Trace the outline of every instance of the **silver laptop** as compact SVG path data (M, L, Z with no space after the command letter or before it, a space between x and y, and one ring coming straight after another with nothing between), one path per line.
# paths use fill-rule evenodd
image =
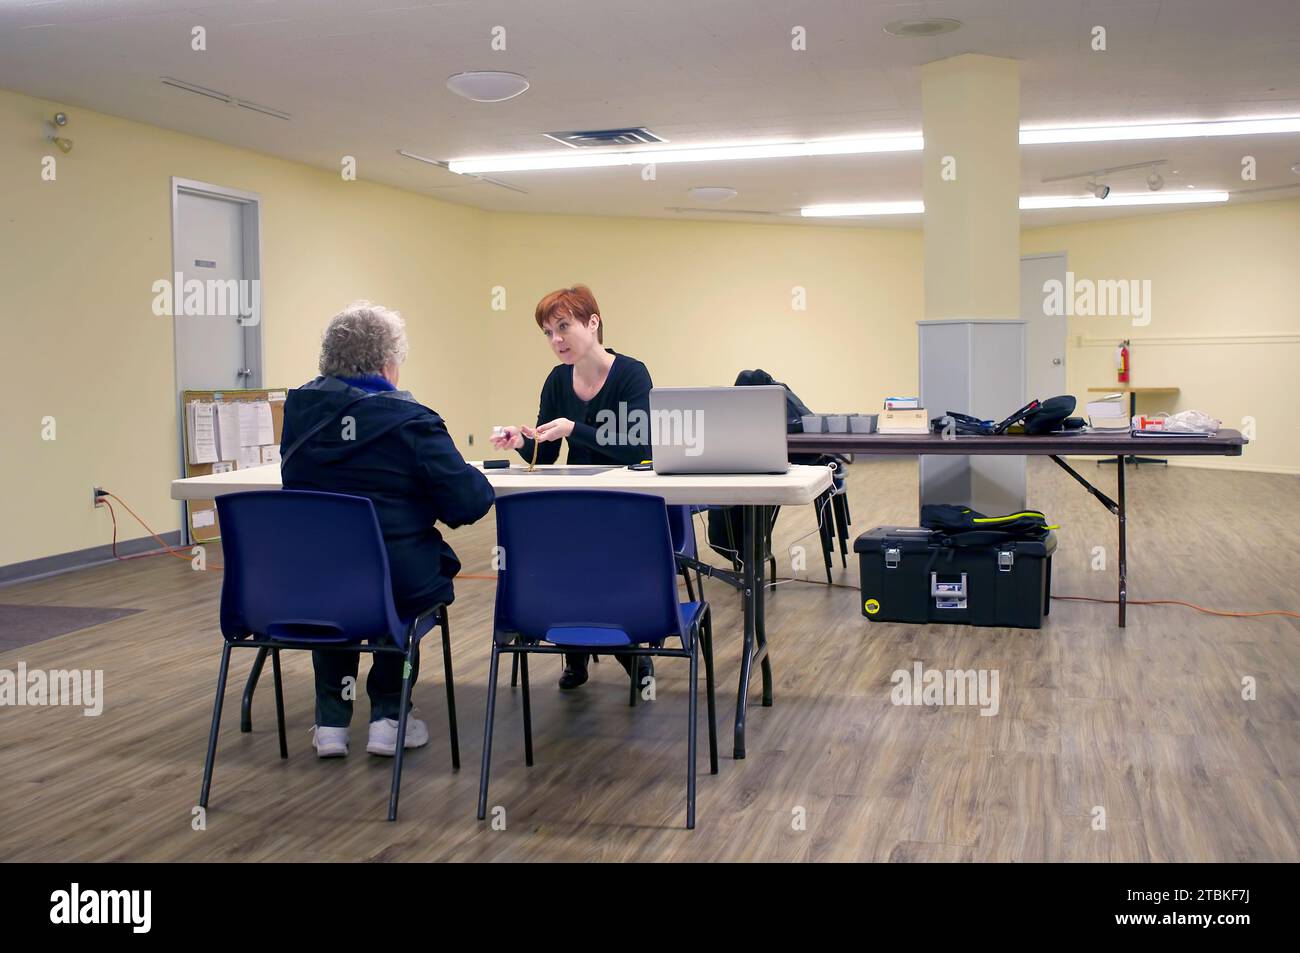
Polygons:
M789 468L786 434L786 392L783 386L740 386L736 387L652 388L650 395L651 422L650 437L654 472L661 474L693 474L785 473Z

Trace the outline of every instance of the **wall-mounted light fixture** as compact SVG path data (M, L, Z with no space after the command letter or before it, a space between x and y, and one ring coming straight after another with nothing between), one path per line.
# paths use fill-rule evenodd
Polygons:
M58 112L46 123L47 127L46 140L53 143L65 154L71 153L73 146L73 140L57 135L58 131L68 124L68 116L62 112Z

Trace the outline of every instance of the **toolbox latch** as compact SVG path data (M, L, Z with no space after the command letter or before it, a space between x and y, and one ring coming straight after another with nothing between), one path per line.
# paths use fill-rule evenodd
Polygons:
M1015 554L1013 550L999 550L998 555L998 570L1001 572L1011 572L1014 565Z
M901 558L901 550L898 548L887 548L884 552L885 567L888 569L894 569L898 568Z
M967 573L961 573L960 582L939 581L937 572L931 572L931 595L935 600L935 608L946 609L967 609Z

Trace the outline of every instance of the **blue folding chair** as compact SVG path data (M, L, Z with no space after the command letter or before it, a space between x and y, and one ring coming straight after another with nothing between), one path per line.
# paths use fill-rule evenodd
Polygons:
M199 805L207 808L231 652L236 647L256 648L272 657L281 758L288 758L279 652L284 649L403 655L405 659L388 820L396 819L410 696L412 667L420 638L437 624L441 627L453 768L460 767L447 608L440 602L407 619L399 618L393 601L387 552L372 502L365 497L309 491L276 490L233 493L215 499L222 531L224 566L220 621L224 641Z
M697 585L693 586L690 572L692 565L698 565L698 552L693 522L693 513L704 508L687 505L667 505L672 545L676 560L677 570L684 580L689 603L697 601L696 590L698 585L699 602L704 602L704 591L703 576L697 567L695 573ZM512 658L510 684L513 689L518 685L520 655L516 654ZM630 679L629 705L635 706L639 687L634 679Z
M533 765L528 655L584 651L619 655L687 658L689 662L687 829L695 825L698 661L701 648L705 664L711 774L718 772L710 607L705 602L678 602L674 550L664 500L652 495L612 491L551 490L520 493L497 498L496 511L498 542L503 559L498 579L477 818L485 819L500 654L507 653L520 659L526 765ZM667 639L679 639L682 648L668 648Z

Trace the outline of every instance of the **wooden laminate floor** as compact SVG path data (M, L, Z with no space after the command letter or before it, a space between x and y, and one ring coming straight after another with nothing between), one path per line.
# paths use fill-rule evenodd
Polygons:
M1114 606L1057 601L1042 631L868 624L849 589L786 582L768 600L768 622L775 675L775 708L751 707L747 760L732 761L729 741L738 663L739 597L718 583L711 586L720 677L721 773L700 775L698 829L684 831L686 663L661 660L656 702L629 709L622 670L607 660L578 693L557 692L558 659L534 661L535 767L523 766L519 701L502 676L491 802L506 809L504 831L474 820L494 583L462 579L451 615L464 768L451 773L438 652L428 650L415 696L433 741L407 759L398 824L384 822L391 762L364 754L366 701L359 702L349 759L321 762L311 750L312 680L306 653L285 657L290 760L278 759L269 668L255 707L255 732L238 732L238 696L253 653L236 653L206 830L192 829L219 655L217 572L194 573L185 562L159 556L0 589L5 603L142 607L139 614L0 654L0 669L103 669L106 701L100 718L72 708L0 708L0 860L737 860L1294 861L1300 858L1300 623L1288 618L1226 619L1174 607L1131 607L1126 631L1116 628ZM1298 607L1300 498L1295 477L1145 466L1129 475L1131 597L1175 597L1229 610ZM1114 598L1114 518L1049 462L1030 460L1030 501L1063 524L1053 580L1056 593ZM938 669L997 669L1000 713L984 718L972 707L894 707L890 674L917 661ZM877 524L915 522L915 461L858 463L849 478L854 534ZM812 579L823 578L810 506L781 512L778 552L803 537ZM492 517L450 535L468 573L489 572ZM1114 487L1114 470L1083 465L1103 488ZM837 568L836 581L854 586L857 567ZM1242 700L1244 676L1255 679L1257 699ZM1095 547L1104 547L1107 571L1094 571Z

